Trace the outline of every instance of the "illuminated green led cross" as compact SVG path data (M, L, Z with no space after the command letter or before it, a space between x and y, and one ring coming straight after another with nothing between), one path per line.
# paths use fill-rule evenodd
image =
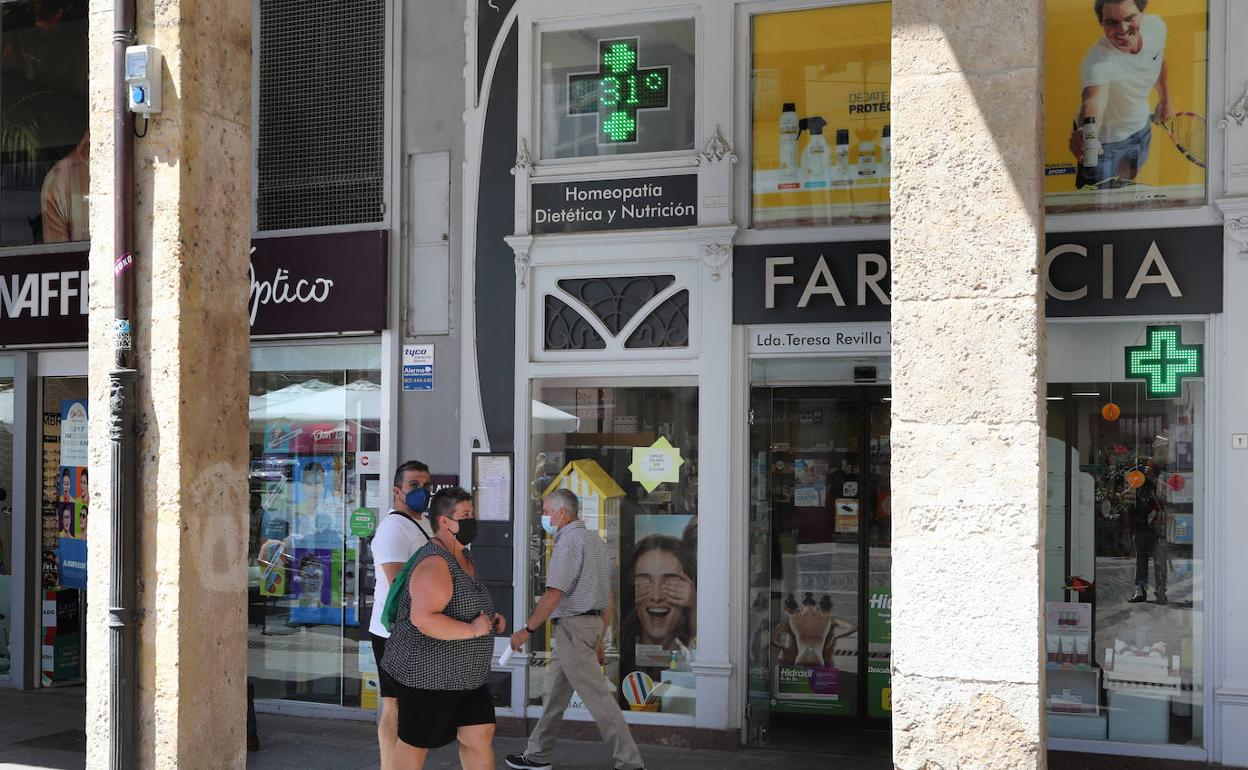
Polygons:
M1187 377L1203 377L1203 344L1183 345L1181 341L1181 330L1179 326L1148 326L1146 336L1147 344L1142 346L1130 346L1126 348L1126 378L1145 380L1147 396L1151 398L1173 398L1180 395L1183 379Z
M638 64L638 50L639 38L628 38L599 40L599 70L595 72L570 75L568 79L568 115L598 114L598 145L632 143L637 141L638 114L640 110L668 108L669 66L640 68Z

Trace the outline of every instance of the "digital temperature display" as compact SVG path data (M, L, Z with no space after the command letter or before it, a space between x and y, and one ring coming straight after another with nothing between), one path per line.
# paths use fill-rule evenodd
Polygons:
M666 109L669 104L669 80L670 68L666 66L643 68L638 63L638 37L598 40L599 68L598 72L570 75L568 81L568 115L596 114L598 118L598 141L599 145L633 143L637 141L639 111L651 109Z

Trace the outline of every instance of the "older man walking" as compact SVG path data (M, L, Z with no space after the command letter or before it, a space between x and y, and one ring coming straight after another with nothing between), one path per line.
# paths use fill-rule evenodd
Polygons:
M613 689L602 673L602 643L611 608L610 557L605 543L579 519L579 502L574 492L559 488L546 497L543 506L543 526L549 531L555 530L555 545L548 570L545 592L522 628L511 637L511 648L518 651L549 617L555 621L555 647L545 675L543 713L523 753L510 755L504 761L513 770L548 770L551 766L550 758L564 713L575 689L585 703L605 741L612 747L616 770L644 770L642 760L613 694Z

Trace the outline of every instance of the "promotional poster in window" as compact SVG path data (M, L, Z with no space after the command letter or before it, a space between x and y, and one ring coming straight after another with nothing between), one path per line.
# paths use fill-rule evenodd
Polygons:
M1206 117L1208 12L1206 0L1051 0L1047 5L1047 49L1045 53L1045 194L1049 213L1203 205L1206 195ZM892 146L891 3L871 3L755 15L752 19L752 227L786 227L881 222L888 220ZM988 100L978 110L992 108Z

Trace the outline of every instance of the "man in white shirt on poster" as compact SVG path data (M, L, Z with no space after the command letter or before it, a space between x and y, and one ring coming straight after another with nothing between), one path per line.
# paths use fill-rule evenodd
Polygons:
M373 605L369 626L375 660L380 664L389 634L382 624L382 613L392 582L412 555L432 539L430 526L424 515L424 506L415 511L408 503L409 493L423 490L425 505L433 492L430 488L431 476L427 465L418 461L408 461L398 466L394 475L392 493L392 508L377 526L371 544L375 578ZM392 759L397 738L397 691L391 677L378 665L381 701L382 706L378 726L381 770L392 770Z
M1075 187L1115 187L1131 183L1147 159L1151 140L1151 122L1165 123L1172 117L1165 52L1167 29L1161 17L1144 13L1149 0L1094 0L1094 8L1104 34L1087 53L1081 67L1081 109L1069 147L1080 163ZM1094 130L1097 146L1086 146L1085 123ZM1155 88L1159 97L1156 107L1150 109L1150 95ZM1098 152L1095 160L1084 158L1091 151Z

